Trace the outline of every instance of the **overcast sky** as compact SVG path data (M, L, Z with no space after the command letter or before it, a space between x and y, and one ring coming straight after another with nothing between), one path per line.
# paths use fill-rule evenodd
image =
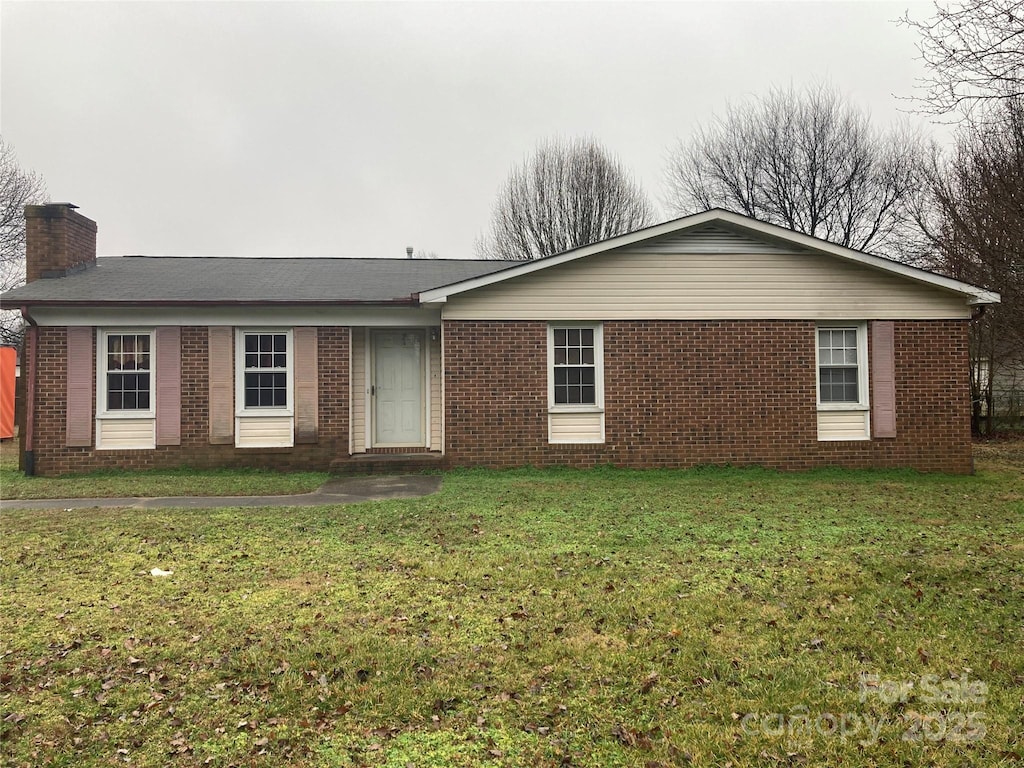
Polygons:
M44 175L52 201L71 201L99 224L100 255L403 256L407 244L449 258L473 257L475 240L488 226L494 195L512 167L546 137L592 135L622 160L662 209L664 159L674 145L732 101L764 92L771 86L828 80L883 124L900 118L898 96L909 96L921 71L914 33L893 23L907 8L915 19L931 16L931 3L470 3L16 2L0 2L0 131L25 166Z

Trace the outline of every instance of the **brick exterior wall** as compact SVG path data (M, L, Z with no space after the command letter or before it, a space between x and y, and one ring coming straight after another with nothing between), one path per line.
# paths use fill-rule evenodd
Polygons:
M26 281L30 282L45 277L62 276L71 271L95 263L97 227L95 222L77 213L66 204L28 205L25 210L26 230Z
M897 438L862 441L818 442L816 420L815 325L813 321L681 321L605 322L604 355L606 443L597 445L552 445L548 443L546 322L444 322L446 465L491 467L612 464L638 468L681 467L705 464L757 465L792 470L835 465L849 467L890 466L959 473L972 471L970 433L966 321L895 321ZM244 449L209 443L207 328L182 327L181 445L145 450L100 451L65 447L66 329L40 327L35 418L35 458L37 474L50 475L110 468L250 466L285 469L328 468L332 460L349 456L349 328L319 327L319 442L285 449Z
M864 441L818 442L816 420L815 322L811 321L677 321L605 322L604 327L604 360L606 443L598 445L550 445L547 438L547 323L446 321L444 325L447 464L493 467L565 465L587 467L606 463L637 468L682 467L705 464L759 465L790 470L836 465L847 467L912 467L923 471L972 472L969 412L967 321L895 321L897 437Z
M36 474L48 476L108 468L148 469L181 466L204 467L256 467L286 469L327 469L333 459L348 455L349 379L349 329L345 327L322 327L318 329L319 358L318 383L319 422L317 442L284 449L238 449L231 445L211 445L209 439L207 327L183 327L181 335L182 388L181 393L181 445L142 450L97 451L93 448L70 448L65 446L66 354L66 332L64 328L42 327L39 331L39 340L34 447Z

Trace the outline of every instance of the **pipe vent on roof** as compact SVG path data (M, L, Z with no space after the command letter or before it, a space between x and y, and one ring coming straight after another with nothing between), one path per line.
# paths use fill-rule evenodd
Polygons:
M406 247L406 252L407 258L412 259L413 257L414 249L411 245Z

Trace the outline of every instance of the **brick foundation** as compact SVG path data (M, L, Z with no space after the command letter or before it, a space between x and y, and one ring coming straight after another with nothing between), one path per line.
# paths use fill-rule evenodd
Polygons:
M550 445L547 440L547 324L542 322L447 321L444 326L447 460L450 465L498 467L566 465L580 467L608 464L639 468L682 467L706 464L756 465L791 470L834 465L849 467L912 467L922 471L972 472L970 436L966 321L897 321L895 328L897 438L862 441L819 442L816 434L815 322L811 321L673 321L605 322L604 357L606 442L599 445Z

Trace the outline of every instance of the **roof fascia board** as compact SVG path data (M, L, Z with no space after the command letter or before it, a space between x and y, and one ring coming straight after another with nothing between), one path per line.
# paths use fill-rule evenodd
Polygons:
M233 305L193 306L186 317L173 305L156 306L142 304L134 307L101 305L83 306L41 306L29 308L32 318L41 326L107 326L126 327L131 325L250 326L310 326L431 327L441 325L440 306L367 306L265 305L259 306Z
M596 254L623 248L648 240L694 228L710 222L721 222L818 252L910 279L916 282L943 289L967 296L969 304L999 303L1000 297L998 293L904 264L832 243L723 209L712 209L700 213L667 222L576 249L515 266L482 276L421 292L419 298L422 303L444 303L452 296Z
M172 307L190 307L198 309L239 306L244 307L414 307L420 305L414 296L406 298L371 300L322 299L296 300L249 299L235 300L180 300L174 299L140 300L113 300L91 299L80 300L60 299L20 299L12 303L29 307ZM10 309L6 305L2 309Z

